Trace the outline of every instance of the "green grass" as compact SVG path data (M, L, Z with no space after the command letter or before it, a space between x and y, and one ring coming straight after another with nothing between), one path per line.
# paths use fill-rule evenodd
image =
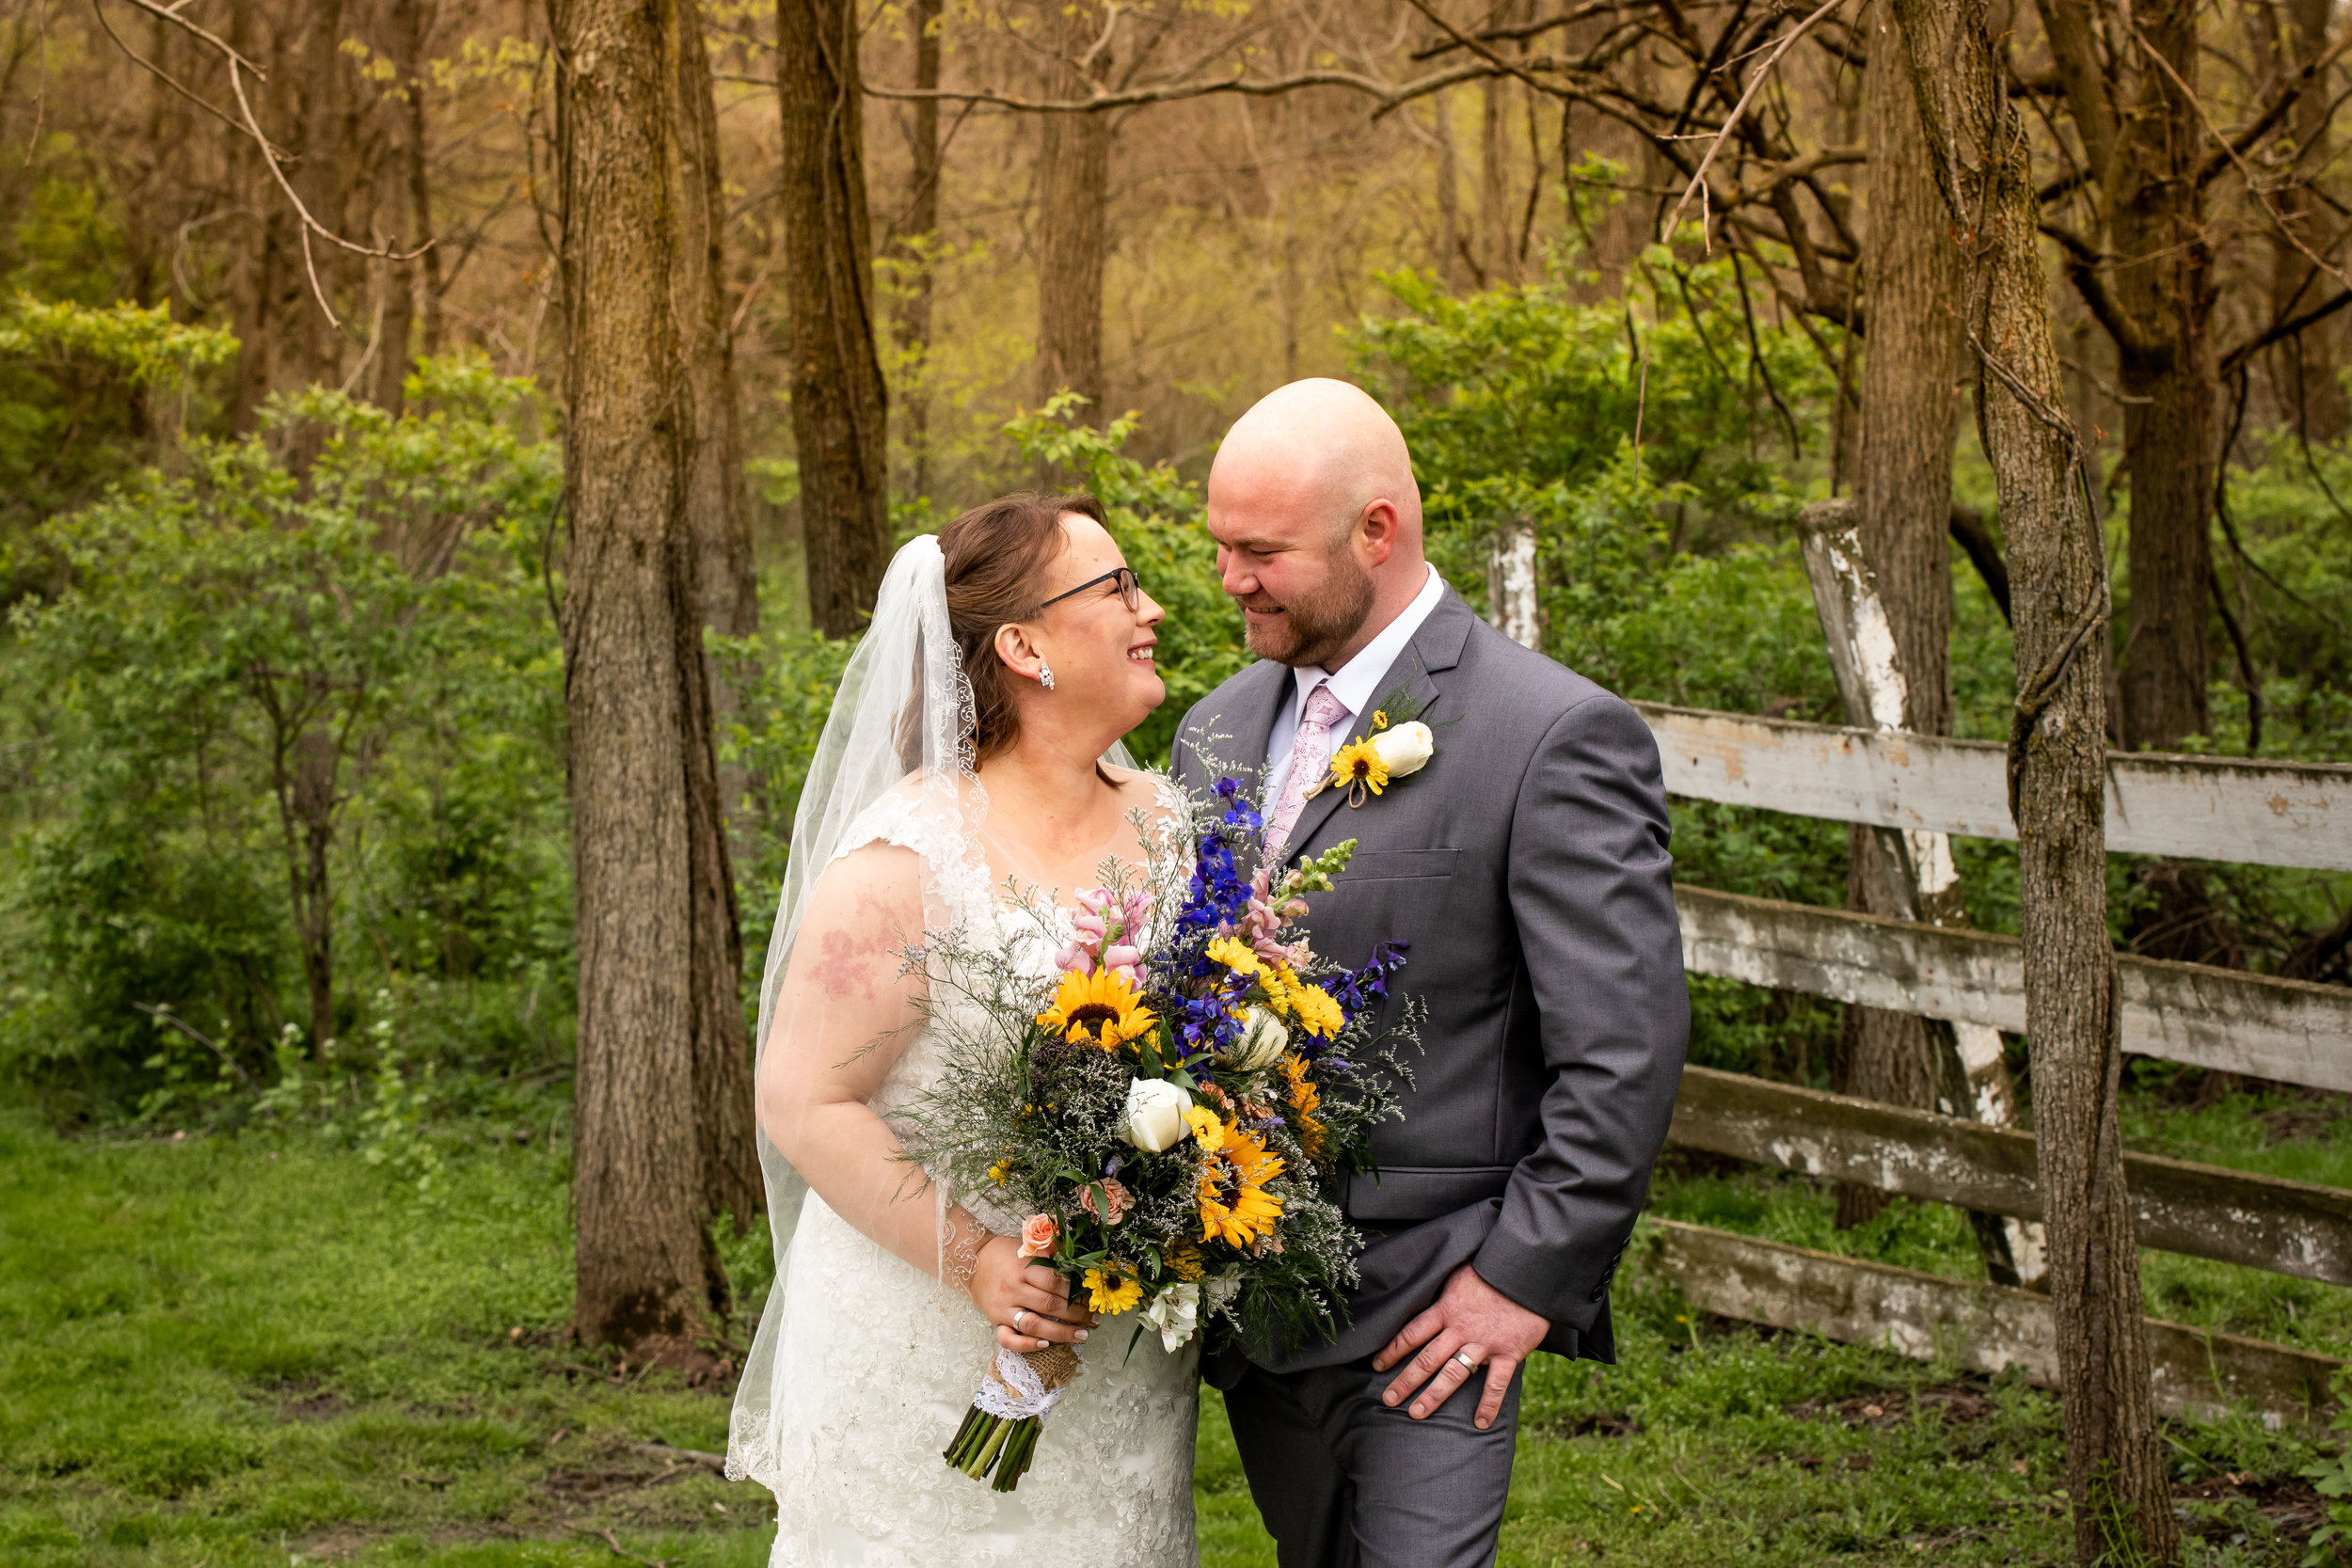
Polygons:
M677 1568L765 1562L768 1495L633 1445L715 1450L724 1444L726 1400L658 1372L617 1386L556 1338L569 1295L564 1168L560 1150L445 1132L438 1197L430 1202L350 1152L298 1134L109 1147L57 1139L23 1116L0 1112L0 1565L223 1568L322 1560L498 1568L668 1560ZM1756 1564L1917 1561L2013 1565L2058 1561L2066 1548L2056 1406L2044 1394L1805 1338L1694 1323L1673 1294L1631 1267L1619 1288L1619 1367L1540 1360L1532 1370L1502 1563ZM2174 1466L2201 1537L2199 1563L2293 1562L2294 1475L2310 1447L2242 1422L2169 1428ZM1965 1274L1965 1231L1942 1211L1900 1205L1863 1232L1831 1232L1822 1195L1802 1182L1672 1174L1660 1184L1661 1212ZM2204 1311L2273 1337L2344 1349L2344 1292L2263 1277L2271 1306L2201 1274L2152 1269L2151 1292L2176 1318ZM1197 1489L1204 1562L1221 1568L1273 1563L1216 1398L1204 1400ZM2276 1123L2233 1112L2164 1123L2201 1158L2264 1159Z

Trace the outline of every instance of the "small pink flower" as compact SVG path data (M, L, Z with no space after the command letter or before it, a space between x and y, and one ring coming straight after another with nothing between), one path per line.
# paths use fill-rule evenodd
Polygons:
M1102 1221L1104 1225L1114 1227L1121 1221L1133 1203L1131 1196L1120 1181L1107 1180L1087 1186L1081 1191L1081 1203L1088 1214Z
M1019 1257L1024 1259L1047 1257L1053 1253L1058 1234L1057 1223L1051 1215L1036 1214L1027 1218L1023 1225Z
M1129 894L1122 898L1099 887L1077 895L1078 911L1070 916L1074 940L1056 954L1056 964L1065 972L1090 974L1097 965L1121 972L1132 983L1140 985L1142 955L1138 938L1149 911L1149 900L1141 894Z

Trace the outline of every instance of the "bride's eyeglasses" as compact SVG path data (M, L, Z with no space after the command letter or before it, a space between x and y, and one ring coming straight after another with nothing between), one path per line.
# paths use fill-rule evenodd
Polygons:
M1085 582L1040 604L1040 610L1107 582L1116 582L1118 593L1131 614L1139 611L1140 587L1136 573L1130 567L1122 566Z

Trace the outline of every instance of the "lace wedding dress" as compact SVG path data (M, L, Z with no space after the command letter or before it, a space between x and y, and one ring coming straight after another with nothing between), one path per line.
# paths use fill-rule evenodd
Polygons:
M779 1500L772 1568L959 1568L1054 1562L1082 1544L1089 1568L1194 1568L1192 1477L1197 1411L1197 1342L1172 1354L1131 1315L1104 1319L1082 1352L1086 1370L1047 1419L1034 1464L1014 1493L1002 1494L948 1467L942 1458L994 1349L993 1332L961 1290L916 1269L867 1239L809 1193L778 1277L783 1304L771 1385L797 1418L774 1423L764 1480ZM931 870L934 895L965 931L996 931L1028 972L1050 976L1053 952L1029 917L997 902L977 849L937 842L938 825L904 795L888 795L866 809L843 836L835 856L878 841L914 849ZM884 1118L923 1092L941 1064L938 1046L928 1031L908 1046L869 1104ZM998 1233L1016 1231L1020 1216L990 1212L957 1195Z
M1195 1568L1192 1479L1197 1405L1197 1349L1167 1354L1156 1332L1137 1337L1133 1315L1104 1321L1080 1353L1086 1369L1047 1418L1032 1466L1009 1495L949 1468L943 1457L995 1351L994 1331L960 1287L954 1246L916 1264L872 1240L819 1197L783 1155L764 1120L759 1150L779 1269L738 1386L726 1473L765 1483L778 1497L776 1568L1035 1568L1079 1553L1090 1568ZM900 548L884 576L869 626L844 671L802 791L762 987L758 1032L763 1073L773 1040L791 1035L798 1049L832 1053L822 1017L800 1011L779 1027L779 999L819 882L847 854L876 844L912 849L921 865L922 929L996 938L1023 971L1045 979L1072 930L1041 930L1036 918L996 901L985 849L987 799L974 770L974 700L955 644L937 536L920 535ZM946 1066L940 1040L923 1029L860 1097L886 1123L926 1093ZM1024 1216L992 1212L971 1195L909 1196L932 1209L946 1237L949 1197L963 1209L958 1233L970 1245L970 1219L1010 1235ZM933 975L930 1007L952 1030L959 987ZM817 938L828 954L846 932L828 927Z

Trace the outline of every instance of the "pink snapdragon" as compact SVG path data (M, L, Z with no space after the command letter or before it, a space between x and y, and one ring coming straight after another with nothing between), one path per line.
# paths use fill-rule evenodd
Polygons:
M1273 899L1269 868L1262 865L1252 874L1250 897L1238 924L1221 926L1220 933L1246 942L1262 960L1276 963L1295 964L1305 959L1306 942L1286 945L1274 939L1284 922L1305 916L1309 908L1302 898L1290 897L1278 904Z
M1089 974L1098 966L1121 974L1133 985L1141 986L1143 956L1139 941L1150 908L1148 898L1140 892L1120 895L1106 889L1099 888L1078 895L1078 912L1073 915L1073 941L1056 954L1056 962L1064 972Z

